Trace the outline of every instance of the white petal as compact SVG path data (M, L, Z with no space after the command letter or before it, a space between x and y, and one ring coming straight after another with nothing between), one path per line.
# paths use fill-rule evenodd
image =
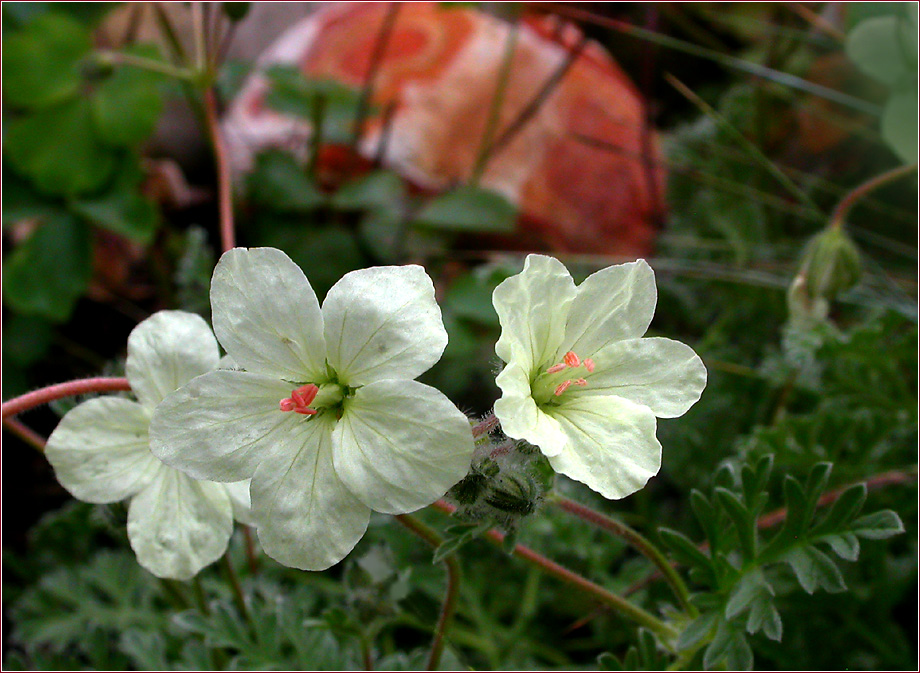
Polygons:
M700 397L707 381L707 373L703 362L690 347L680 342L664 338L641 338L612 343L594 356L596 370L587 379L587 387L573 387L569 389L572 396L614 395L648 407L660 418L672 418L684 414Z
M246 525L255 526L256 522L252 514L250 495L250 479L242 481L226 483L224 484L232 506L234 519Z
M329 363L339 376L339 381L347 385L355 386L386 379L413 379L430 368L440 357L447 343L447 335L435 297L432 281L420 265L374 267L348 273L331 288L324 301L322 308Z
M522 272L505 280L497 286L493 293L493 304L498 314L502 330L495 348L496 353L505 363L516 362L522 365L529 375L536 368L550 363L563 339L569 308L576 294L576 289L570 274L562 263L552 257L531 254L527 256Z
M410 512L431 504L468 473L474 448L469 421L441 392L415 381L379 381L358 389L353 398L346 400L344 412L334 431L334 469L354 495L374 511L392 514Z
M181 311L159 311L137 325L129 335L127 347L126 374L134 393L143 406L152 411L164 397L197 376L216 368L220 358L218 344L208 324L198 315Z
M138 402L110 396L94 398L78 405L66 414L48 439L45 454L54 469L58 481L76 498L91 503L110 503L119 501L136 493L150 481L164 465L150 452L148 436L149 414Z
M275 450L283 450L289 432L304 416L280 411L279 401L291 395L291 384L258 374L231 370L218 370L196 378L164 399L154 413L150 426L150 447L154 454L166 463L196 478L225 482L241 481L253 475L260 461Z
M197 481L173 469L165 468L158 477L132 499L129 509L127 529L130 542L141 565L158 577L184 580L193 577L203 568L218 559L225 552L233 530L232 508L224 486L213 482Z
M276 454L262 463L253 478L251 490L254 515L257 521L259 539L266 553L284 565L305 570L323 570L335 564L347 555L363 535L369 522L370 510L356 499L339 479L332 465L332 430L335 420L331 414L325 413L308 420L303 418L288 439L294 448Z
M555 470L585 484L607 498L620 499L642 488L659 471L661 460L661 446L655 436L656 420L650 409L621 398L611 396L570 398L549 412L559 421L569 441L560 455L548 457Z
M566 442L566 437L557 421L540 410L531 396L531 390L528 378L522 367L516 364L510 364L497 376L496 383L503 392L502 397L494 404L494 412L501 422L502 432L515 439L523 439L540 448L543 453L548 456L557 455L563 448Z
M210 293L214 331L221 344L238 366L249 371L297 382L314 381L325 372L325 351L322 316L316 296L302 270L284 252L271 248L235 248L225 253L217 264L212 279Z
M573 351L582 358L589 357L610 343L627 339L639 338L646 332L654 314L657 301L657 291L653 270L643 259L634 262L607 267L591 275L578 286L577 295L570 309L564 340L557 354L560 358L566 351Z

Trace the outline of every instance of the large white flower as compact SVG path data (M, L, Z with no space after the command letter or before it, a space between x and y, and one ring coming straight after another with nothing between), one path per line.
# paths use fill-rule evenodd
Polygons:
M706 370L700 358L686 344L663 338L642 338L652 320L657 299L653 270L644 260L613 266L594 273L577 287L563 263L543 255L528 255L522 272L503 281L492 293L502 330L495 352L506 364L496 381L503 394L494 407L506 435L538 445L555 469L611 499L623 498L641 488L660 469L661 447L656 438L656 417L668 418L683 415L699 398L706 383Z
M153 450L162 460L196 477L224 481L252 478L250 491L260 540L266 553L285 565L310 570L325 569L342 559L365 533L371 510L394 514L417 510L439 498L468 472L474 444L466 417L440 392L413 380L437 362L448 341L430 279L421 266L371 268L348 273L328 292L322 307L301 269L278 249L235 249L224 254L216 267L210 288L215 335L241 371L216 371L197 378L164 400L157 410L151 428Z
M148 428L155 406L168 394L195 377L219 366L219 348L214 336L201 316L178 311L160 311L137 325L128 338L126 375L138 402L120 397L104 396L85 401L67 413L50 436L45 453L60 483L76 498L91 503L111 503L130 498L127 535L141 565L154 574L162 578L188 579L224 554L233 530L233 517L250 524L248 483L224 484L195 480L161 462L150 450Z

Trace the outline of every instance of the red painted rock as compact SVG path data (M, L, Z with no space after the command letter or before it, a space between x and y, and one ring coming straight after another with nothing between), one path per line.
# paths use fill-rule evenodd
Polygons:
M518 244L528 247L541 246L554 250L635 256L649 254L661 212L664 172L655 134L643 132L644 107L638 92L620 68L598 44L589 41L527 121L515 123L570 58L573 47L581 38L579 30L552 17L524 21L518 26L510 72L493 140L515 125L518 130L491 154L480 183L516 203L522 214ZM377 113L369 118L358 149L364 157L375 157L385 134L382 110L392 109L382 162L423 189L439 190L468 181L480 150L512 26L476 10L443 7L436 3L402 3L375 74L372 99ZM283 34L259 59L259 68L278 63L296 64L308 77L331 78L358 89L364 86L390 3L346 3L327 5ZM310 125L281 115L264 105L267 80L257 73L247 81L224 120L226 135L237 171L249 169L254 152L266 147L305 148Z

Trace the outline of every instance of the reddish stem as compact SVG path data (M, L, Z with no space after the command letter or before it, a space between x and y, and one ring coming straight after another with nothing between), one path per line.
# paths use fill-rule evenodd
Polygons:
M584 577L545 557L526 546L517 543L512 553L534 565L543 571L601 600L606 606L615 608L634 621L666 638L672 638L676 636L673 628L653 615L634 605L620 596L607 590ZM505 535L498 530L492 529L485 534L488 539L499 546L503 545ZM431 505L443 513L451 514L457 509L442 499Z
M130 391L130 386L126 378L114 378L98 377L96 378L80 379L50 386L36 390L3 403L0 415L4 419L61 398L95 392Z
M445 638L456 610L461 578L461 570L459 562L454 554L450 554L443 559L447 574L447 587L445 597L435 630L427 663L426 670L438 670L445 643ZM403 514L393 517L401 524L427 543L435 550L443 543L442 538L433 530L411 515Z
M43 452L47 441L41 436L14 418L5 418L2 425L26 443L32 446L39 451Z
M476 438L484 434L488 434L499 425L499 419L493 414L489 412L479 423L472 427L472 434L474 438Z
M889 471L871 477L863 482L855 483L865 483L867 489L872 490L889 485L917 481L917 474L903 471ZM788 514L786 508L781 508L760 517L757 522L757 528L762 529L771 528L783 522ZM843 487L827 491L820 496L817 503L817 507L824 507L836 501L842 493L854 484L850 484Z
M256 553L252 532L252 528L248 525L243 524L241 527L244 539L247 558L249 568L251 575L257 575L259 571L259 565Z
M216 96L212 88L208 87L204 92L205 116L209 135L212 143L217 173L220 229L220 233L222 248L225 252L235 247L235 238L232 199L232 185L229 162L219 127Z

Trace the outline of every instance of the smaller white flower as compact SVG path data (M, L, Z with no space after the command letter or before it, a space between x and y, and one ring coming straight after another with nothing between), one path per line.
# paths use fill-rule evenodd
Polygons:
M286 566L321 571L344 558L364 534L372 510L390 514L411 512L432 503L468 473L474 445L468 420L440 391L413 380L438 361L448 341L430 279L421 266L378 267L349 272L330 289L321 307L303 271L282 251L270 248L234 249L224 253L214 271L210 293L215 334L238 368L201 375L165 399L156 411L151 428L152 449L161 459L197 478L232 481L251 477L251 495L259 538L266 553Z
M121 397L103 396L81 403L65 415L47 441L46 454L59 482L77 499L102 505L130 498L127 535L141 565L159 578L188 579L224 554L233 530L233 518L250 524L248 482L225 484L195 480L161 462L151 453L147 430L155 407L168 394L195 377L218 367L218 343L205 321L197 315L178 311L160 311L137 325L128 337L126 375L138 402Z
M690 347L666 338L642 338L651 322L658 299L653 270L644 260L612 266L592 274L578 287L563 264L550 256L528 255L522 272L503 281L492 293L502 330L495 352L507 364L495 381L503 393L494 408L506 435L538 445L555 470L584 483L607 498L620 499L640 489L661 467L661 446L656 437L656 417L668 418L683 415L699 398L706 383L706 367Z

